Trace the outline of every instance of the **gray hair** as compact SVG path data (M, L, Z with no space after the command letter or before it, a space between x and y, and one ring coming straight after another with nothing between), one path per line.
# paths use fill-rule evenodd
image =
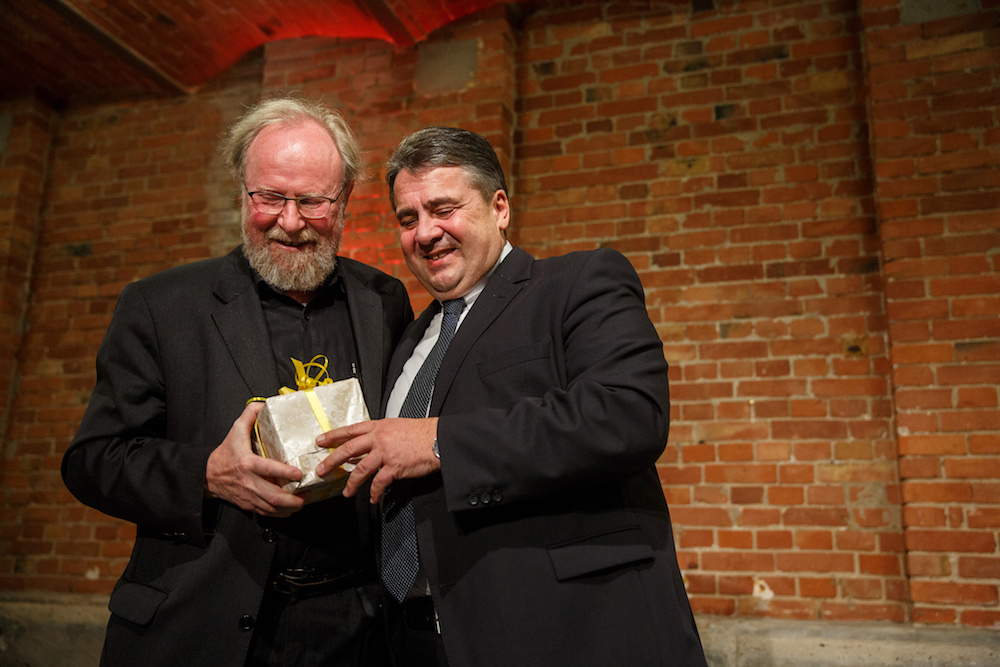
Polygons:
M250 145L263 129L271 125L292 123L311 120L327 130L339 151L342 165L343 186L364 178L365 165L360 147L354 134L341 115L336 111L316 102L290 97L261 100L232 125L222 148L226 163L237 180L243 181L245 177L246 158Z
M389 187L390 201L395 211L394 183L400 171L408 171L415 174L440 167L461 167L469 177L470 184L482 194L484 200L489 200L498 189L507 193L506 180L495 151L490 143L482 136L473 132L456 128L442 127L430 127L418 131L405 138L397 147L387 164L385 178Z

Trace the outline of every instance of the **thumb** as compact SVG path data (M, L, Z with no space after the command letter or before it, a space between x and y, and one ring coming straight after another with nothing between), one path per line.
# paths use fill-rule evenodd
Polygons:
M263 401L251 400L245 407L237 421L251 422L255 421L260 412L262 411L265 405Z

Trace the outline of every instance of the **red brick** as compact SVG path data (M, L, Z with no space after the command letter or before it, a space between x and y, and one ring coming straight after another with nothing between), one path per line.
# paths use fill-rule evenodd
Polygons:
M962 584L938 582L912 581L911 586L913 601L937 604L974 605L996 605L998 601L997 585Z
M906 543L911 550L918 551L964 553L989 553L994 551L993 541L989 532L977 531L940 530L908 530L906 536Z
M853 556L848 554L822 553L810 553L806 554L796 553L780 553L775 556L775 565L777 570L783 572L854 572Z
M906 502L934 503L969 502L972 498L973 488L969 483L957 482L907 481L903 485L903 495Z

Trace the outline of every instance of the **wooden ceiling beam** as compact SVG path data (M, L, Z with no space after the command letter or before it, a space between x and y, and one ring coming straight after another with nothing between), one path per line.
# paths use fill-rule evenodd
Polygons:
M65 0L41 0L41 2L98 43L102 45L127 64L140 72L162 87L167 93L191 95L198 89L188 86L175 79L150 60L100 26L94 23L84 14L74 6Z
M368 12L386 31L396 46L411 46L415 44L415 40L395 13L384 0L356 0L358 6Z

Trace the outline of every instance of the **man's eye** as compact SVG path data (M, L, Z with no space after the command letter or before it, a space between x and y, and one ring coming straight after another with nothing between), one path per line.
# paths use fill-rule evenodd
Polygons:
M326 203L326 199L315 197L309 197L305 198L299 199L299 205L309 208L318 208Z
M284 198L281 196L274 193L260 192L255 194L258 200L265 204L272 205L282 203L284 202Z
M440 209L436 211L437 217L443 218L447 218L454 213L455 209L453 208L448 208L446 209Z
M404 228L409 228L415 225L416 221L416 218L400 218L399 221L400 226Z

